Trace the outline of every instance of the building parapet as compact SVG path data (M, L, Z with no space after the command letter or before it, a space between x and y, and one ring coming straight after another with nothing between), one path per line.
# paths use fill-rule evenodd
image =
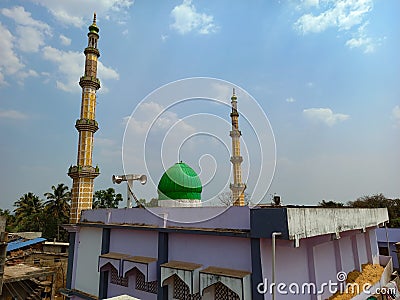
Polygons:
M251 209L251 230L252 236L257 237L270 238L273 232L281 232L280 238L290 240L298 241L299 239L312 237L329 234L334 234L335 238L339 238L341 232L353 230L365 230L370 227L375 227L389 221L388 213L386 208L333 208L311 207L270 207L268 208Z
M322 208L287 208L287 220L289 235L289 239L301 238L305 238L332 233L338 233L351 230L364 230L369 227L375 227L388 221L389 220L388 213L386 208L367 209L361 208L340 208L336 209Z
M383 224L389 220L386 208L369 209L365 208L332 208L310 207L237 207L192 207L188 208L176 207L159 207L155 208L105 209L87 210L82 213L80 226L119 227L134 227L138 230L149 230L191 232L195 231L199 233L219 232L222 236L225 232L237 230L247 236L258 238L271 238L273 232L281 232L281 239L298 241L300 239L329 234L334 234L335 238L339 238L341 232L353 230L363 230ZM203 222L190 222L191 219L196 219L200 215L204 215ZM185 219L180 222L172 221L183 215ZM207 219L211 214L216 217Z

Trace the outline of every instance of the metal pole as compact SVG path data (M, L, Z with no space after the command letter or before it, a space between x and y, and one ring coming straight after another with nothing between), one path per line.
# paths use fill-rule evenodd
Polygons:
M131 180L127 180L127 208L132 208L132 198L131 198L133 193L132 193L131 189L133 188L133 179L129 179Z
M275 300L275 290L276 280L275 276L276 268L276 236L278 236L282 234L281 232L273 232L272 235L272 292L272 300Z
M388 231L387 227L387 223L385 223L385 230L386 236L387 246L388 252L388 256L391 256L391 251L389 241Z

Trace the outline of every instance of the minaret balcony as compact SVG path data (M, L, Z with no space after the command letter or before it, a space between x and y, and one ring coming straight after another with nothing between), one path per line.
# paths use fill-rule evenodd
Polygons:
M99 167L97 165L96 167L90 166L81 166L77 165L79 166L70 166L69 170L68 171L68 177L69 175L72 179L79 178L88 178L93 179L97 177L100 173Z
M236 129L231 131L230 132L230 137L240 137L241 135L241 131Z
M98 129L98 123L96 120L88 119L78 119L76 122L75 127L79 132L84 131L89 131L95 133Z
M100 53L98 49L93 47L87 47L86 49L85 47L84 53L85 55L90 54L94 54L98 57L100 57Z
M100 87L100 81L97 77L87 76L84 76L80 77L79 85L83 88L86 87L92 87L96 89L97 91Z
M230 117L239 117L239 114L236 109L233 109L231 113L230 112Z
M234 163L242 163L243 159L242 156L232 156L230 159L231 162Z
M231 183L230 185L230 189L233 191L242 192L247 188L246 184L242 183Z

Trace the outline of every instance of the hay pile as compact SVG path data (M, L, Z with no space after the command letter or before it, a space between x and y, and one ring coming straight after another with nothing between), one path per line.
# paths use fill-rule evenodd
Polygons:
M363 290L363 286L368 283L372 286L379 281L382 275L384 268L378 264L362 264L362 272L355 270L351 271L347 276L346 283L348 284L352 284L354 283L358 285L360 294ZM349 300L354 297L358 294L357 288L352 288L351 286L342 293L338 292L327 299L329 300Z

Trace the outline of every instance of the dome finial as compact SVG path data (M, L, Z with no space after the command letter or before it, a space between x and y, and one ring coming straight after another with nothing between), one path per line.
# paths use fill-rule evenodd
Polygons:
M96 24L96 12L94 12L93 20L93 24Z
M233 86L233 93L231 99L232 101L236 101L237 99L236 92L235 94L235 89Z

